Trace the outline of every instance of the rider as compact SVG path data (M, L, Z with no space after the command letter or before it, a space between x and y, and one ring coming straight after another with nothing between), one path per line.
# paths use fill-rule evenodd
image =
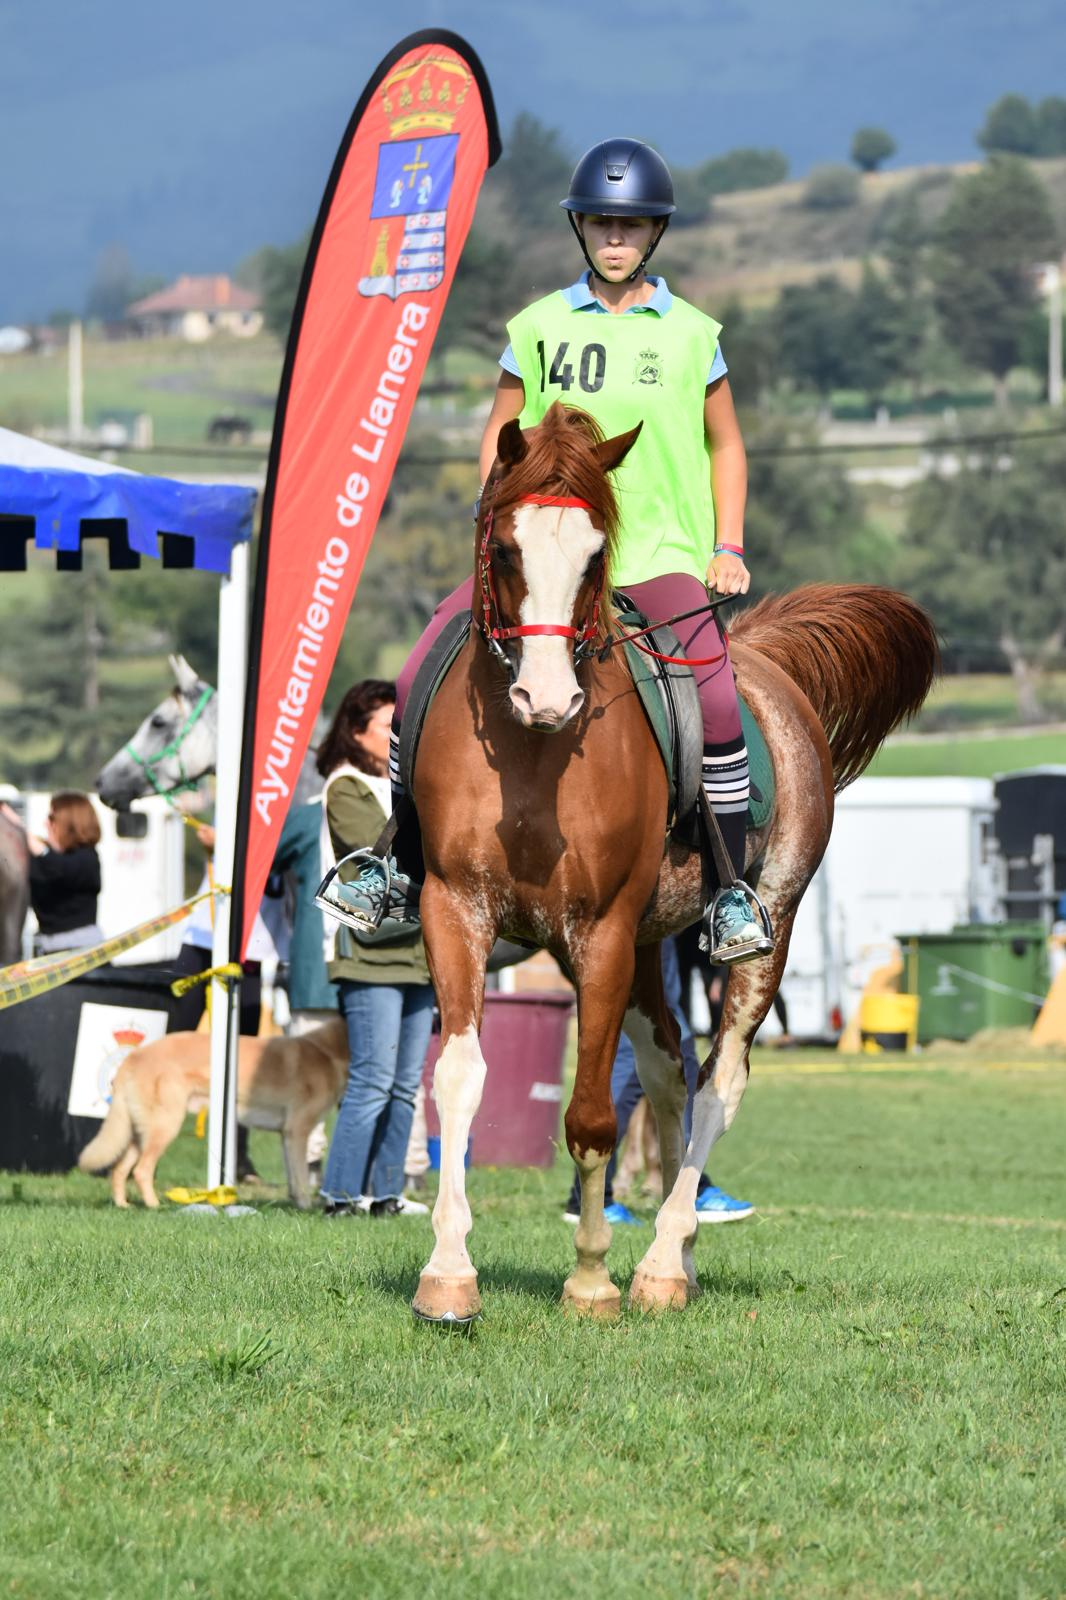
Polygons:
M670 292L664 279L645 271L675 209L670 169L651 146L617 137L594 146L580 159L563 202L589 270L575 283L528 306L507 325L510 342L500 359L501 375L479 454L482 482L491 471L501 427L516 417L524 428L537 425L553 402L574 403L595 417L609 437L644 419L642 433L616 475L623 520L611 580L653 622L706 605L708 587L728 596L746 593L751 579L743 555L746 457L719 342L720 324ZM749 793L748 761L727 641L714 616L706 611L673 624L688 656L709 662L694 668L704 720L703 786L733 862L742 872ZM733 884L716 898L710 959L725 964L766 954L773 948L743 889ZM346 918L370 930L380 922L387 882L382 862L370 856L354 881L334 888ZM472 579L442 602L399 678L395 729L416 670L447 620L472 604ZM393 870L387 908L390 915L413 916L411 881Z

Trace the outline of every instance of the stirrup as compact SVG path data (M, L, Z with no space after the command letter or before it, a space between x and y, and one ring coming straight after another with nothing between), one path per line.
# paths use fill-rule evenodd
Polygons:
M770 916L756 891L743 880L738 878L732 883L719 888L705 912L699 940L700 951L708 954L711 964L736 965L762 957L773 952L774 942ZM742 943L712 948L712 943L715 912L723 895L734 890L740 890L757 911L763 928L763 935Z
M343 924L355 932L364 935L378 933L388 912L392 889L392 866L388 856L375 856L372 848L364 847L349 853L326 872L314 896L314 903L324 914ZM341 867L354 860L365 860L372 858L383 868L385 887L376 913L362 913L334 898L333 886Z

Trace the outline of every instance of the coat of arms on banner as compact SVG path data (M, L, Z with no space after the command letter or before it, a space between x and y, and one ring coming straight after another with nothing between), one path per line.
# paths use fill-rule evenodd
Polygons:
M453 181L458 135L447 134L419 139L399 140L380 145L374 195L370 216L374 252L367 275L359 280L359 291L363 296L387 295L394 299L406 293L431 291L439 286L444 276L447 206Z
M168 1016L165 1010L107 1005L84 1001L81 1006L68 1103L68 1115L104 1118L110 1105L112 1079L130 1050L143 1043L161 1038L166 1033Z

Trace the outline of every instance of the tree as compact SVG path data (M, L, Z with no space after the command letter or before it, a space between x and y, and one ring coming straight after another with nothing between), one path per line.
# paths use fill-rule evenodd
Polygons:
M134 274L129 254L123 245L116 243L107 247L98 259L87 294L85 312L87 318L107 323L120 321L124 318L127 306L136 298Z
M1036 108L1036 154L1042 157L1052 157L1066 155L1066 98L1053 96L1042 100Z
M1047 191L1025 163L1015 158L996 158L976 174L960 182L938 226L931 267L935 303L946 338L964 360L994 377L999 404L1006 401L1006 374L1018 361L1021 336L1037 292L1031 268L1052 250L1055 232Z
M867 126L858 129L853 137L851 145L851 159L863 171L868 173L876 171L882 163L896 153L897 143L886 130L877 127Z
M558 129L549 128L531 113L523 112L516 116L504 144L504 153L489 177L490 186L502 190L508 210L522 227L541 226L547 219L557 219L559 202L566 196L575 160Z
M809 209L822 210L840 209L855 204L859 197L859 175L844 165L828 164L813 169L808 178L802 198L802 204Z
M260 295L265 325L284 346L287 340L303 268L310 242L310 230L296 241L285 247L265 246L239 264L235 273L237 281Z
M925 281L925 264L927 237L916 194L910 189L903 199L884 240L883 252L887 262L897 310L896 342L897 346L897 369L900 377L916 382L921 380L922 360L929 324L928 292Z
M815 389L819 394L828 395L833 389L851 386L854 374L853 350L851 341L855 297L837 278L825 274L812 285L788 286L782 291L774 314L775 337L781 369L799 385Z
M716 195L767 187L785 181L789 168L787 157L777 149L741 147L727 152L721 156L710 159L696 169L695 174L702 190L708 197Z
M909 498L907 535L898 580L930 609L949 647L998 646L1017 685L1019 710L1026 721L1040 717L1039 691L1044 668L1054 664L1066 641L1066 547L1062 535L1062 507L1066 491L1066 455L1035 442L1015 445L1013 461L994 439L967 447L967 467L953 477L933 474L916 487Z
M850 321L851 383L871 397L879 397L890 383L901 375L903 363L903 348L901 342L901 306L890 285L867 260L863 265L862 278L854 299Z
M729 367L729 384L735 403L742 407L756 406L764 394L772 388L778 376L779 359L773 314L751 308L738 301L732 301L715 311L723 326L723 351Z
M1037 149L1037 118L1032 106L1026 98L1017 94L1005 94L988 110L984 124L976 136L977 142L985 151L1021 154L1034 154Z
M506 342L505 325L519 302L519 293L514 284L515 254L506 245L490 237L476 224L468 236L444 311L436 348L443 353L452 348L466 348L496 358Z

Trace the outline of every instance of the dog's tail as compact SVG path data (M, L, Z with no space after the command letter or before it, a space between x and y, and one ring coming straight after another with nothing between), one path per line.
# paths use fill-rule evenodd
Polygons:
M133 1123L121 1082L117 1076L112 1088L112 1100L110 1108L98 1133L79 1155L78 1165L81 1170L87 1172L101 1172L110 1169L129 1147L133 1136Z

